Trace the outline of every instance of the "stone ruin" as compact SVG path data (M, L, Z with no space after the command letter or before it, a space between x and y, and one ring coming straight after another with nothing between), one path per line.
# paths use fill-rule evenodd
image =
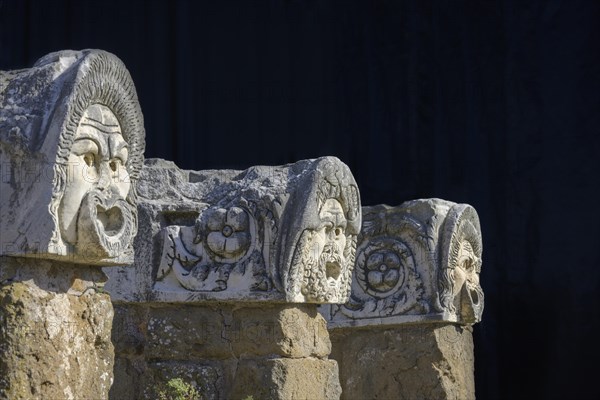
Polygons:
M479 220L476 211L470 206L437 199L426 199L407 202L397 207L382 205L362 208L363 223L359 238L350 299L343 305L323 305L320 310L327 320L332 343L331 357L339 363L343 399L373 398L428 399L475 399L471 325L481 320L484 297L479 281L482 258L482 246Z
M0 73L0 399L157 399L177 379L204 399L255 399L474 398L472 325L481 320L484 298L479 282L482 257L481 233L477 214L471 206L435 199L409 201L397 207L361 207L359 189L348 167L332 156L281 166L256 166L243 170L185 171L169 161L143 158L145 134L142 114L132 79L122 62L112 54L98 50L52 52L27 69Z
M145 134L142 115L133 83L127 70L120 60L107 52L86 50L81 52L68 51L50 54L37 61L33 68L0 73L0 242L0 397L13 399L46 398L105 398L112 383L114 351L111 339L113 308L109 295L100 289L106 280L101 266L131 264L134 259L133 239L137 230L137 181L142 168Z
M243 171L184 171L164 160L146 160L138 188L139 233L133 246L140 250L132 266L106 269L109 279L106 288L111 295L116 311L114 336L116 349L115 380L112 391L114 398L149 398L160 382L182 376L196 383L206 399L247 398L338 398L340 391L336 362L327 359L331 349L325 321L317 311L318 304L347 301L361 219L359 191L348 167L335 158L326 157L279 167L253 167ZM312 385L306 387L307 380L316 370L320 373L311 379Z

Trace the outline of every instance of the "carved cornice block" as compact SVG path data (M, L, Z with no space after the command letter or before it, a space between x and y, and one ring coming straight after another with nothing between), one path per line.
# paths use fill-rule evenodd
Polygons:
M108 265L125 265L133 262L133 238L137 231L136 182L143 163L145 133L142 115L134 86L129 73L121 61L112 54L98 50L53 52L40 59L29 69L0 72L0 255L7 256L47 258L83 264Z
M332 329L353 326L390 325L415 322L444 321L471 324L480 321L484 304L484 296L479 281L482 258L482 243L479 219L474 207L464 204L458 204L438 199L425 199L406 202L397 207L382 205L363 208L363 224L359 238L350 301L343 305L322 306L321 310Z
M347 166L334 157L306 160L283 166L256 166L243 171L225 170L183 171L167 160L146 160L139 186L139 233L135 242L136 255L135 268L107 271L110 277L107 289L117 301L191 302L204 300L227 301L274 301L300 303L345 303L348 299L357 238L361 222L360 195L355 181Z

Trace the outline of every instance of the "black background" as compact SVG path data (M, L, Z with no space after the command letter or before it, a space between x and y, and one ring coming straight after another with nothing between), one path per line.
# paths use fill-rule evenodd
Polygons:
M126 63L134 79L146 121L147 141L146 156L167 158L188 169L243 168L258 164L281 164L324 155L336 155L350 166L360 187L363 204L397 204L413 198L434 197L473 204L480 214L484 240L484 263L481 277L486 296L485 320L475 327L477 398L483 399L548 398L565 399L600 398L598 364L600 353L598 342L600 289L598 183L600 144L600 1L304 1L298 0L246 1L130 1L120 0L68 1L0 0L0 69L29 68L42 54L61 49L101 48L114 53Z

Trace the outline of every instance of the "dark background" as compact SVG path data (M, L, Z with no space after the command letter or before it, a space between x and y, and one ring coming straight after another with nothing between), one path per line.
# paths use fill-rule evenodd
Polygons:
M147 157L163 157L189 169L242 168L257 164L281 164L324 155L336 155L350 166L359 184L364 205L383 203L395 205L414 198L436 197L473 204L481 217L484 242L484 263L481 277L486 296L485 320L475 327L477 395L479 399L588 399L600 397L598 333L600 289L598 183L600 144L600 1L292 1L130 1L120 0L68 1L0 0L0 69L29 68L42 54L61 49L103 48L123 59L135 81L147 125Z

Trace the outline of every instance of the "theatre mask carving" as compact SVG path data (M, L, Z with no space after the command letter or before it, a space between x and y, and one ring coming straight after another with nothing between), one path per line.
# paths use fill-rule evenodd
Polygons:
M59 259L82 264L120 265L133 263L133 239L137 231L136 184L142 166L145 134L142 115L133 83L127 70L120 60L112 54L98 50L54 52L42 58L30 69L0 73L0 101L3 107L0 122L0 157L3 168L2 195L3 245L2 254L8 255Z

